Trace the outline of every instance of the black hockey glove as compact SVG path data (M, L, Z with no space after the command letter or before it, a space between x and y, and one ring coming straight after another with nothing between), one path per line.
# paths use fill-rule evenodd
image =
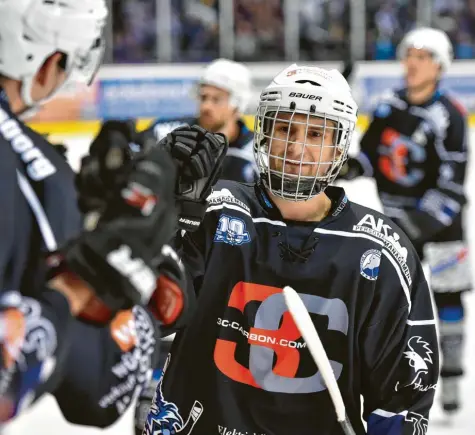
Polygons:
M222 166L228 147L228 142L225 136L219 133L212 133L194 124L192 127L184 126L175 129L159 142L159 146L169 151L177 166L177 182L175 192L177 201L179 229L190 231L197 230L205 214L207 206L207 199L220 175Z
M138 303L147 303L156 289L159 276L159 265L163 245L170 240L176 230L176 212L174 198L175 166L168 153L156 147L134 159L130 159L123 153L124 149L111 147L112 159L109 153L100 153L83 162L83 167L77 177L79 196L83 198L84 211L88 212L85 222L85 230L80 236L63 247L57 255L50 257L49 262L53 275L65 269L78 276L92 287L100 300L113 314L119 310L126 309ZM106 184L108 189L100 195L95 194L94 187L103 188Z
M76 178L76 185L78 192L78 204L81 211L86 213L103 208L116 194L117 186L124 183L132 167L130 163L140 147L134 143L138 136L135 127L135 122L130 120L124 121L117 121L113 120L104 122L100 131L90 146L89 154L82 159L80 172Z

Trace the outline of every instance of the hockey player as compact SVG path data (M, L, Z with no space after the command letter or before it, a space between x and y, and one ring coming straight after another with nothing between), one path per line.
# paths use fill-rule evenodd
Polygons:
M186 124L191 125L196 124L212 132L219 132L225 134L229 142L228 153L223 165L221 178L244 182L253 182L258 178L252 151L253 141L253 133L247 127L242 119L251 95L251 75L249 70L245 65L225 59L219 59L210 63L204 70L198 82L197 89L197 97L199 101L199 113L197 118L187 118L163 121L157 120L147 129L143 133L143 140L150 137L160 140L172 130Z
M0 175L2 212L0 216L1 245L0 256L0 420L8 420L47 391L54 394L65 417L73 423L103 427L112 423L120 416L147 381L157 361L160 336L155 317L164 325L177 324L191 302L182 292L184 275L175 253L165 244L175 232L176 218L174 195L175 165L166 152L155 149L131 159L128 152L129 140L124 143L106 125L91 147L91 155L85 159L75 187L74 174L63 158L44 138L27 127L22 121L63 86L72 81L91 82L98 68L102 50L102 34L107 13L104 0L64 0L60 1L28 0L5 0L0 2ZM186 136L188 149L201 142L201 150L214 144L214 150L226 150L226 145L201 131L194 135L195 141ZM188 158L177 172L189 171L197 177L211 175L198 158ZM78 192L81 208L88 213L84 229L76 198ZM181 139L176 134L171 142L178 147Z
M254 185L220 181L208 199L209 207L200 227L194 232L187 231L181 239L181 255L188 279L197 295L197 308L185 327L178 331L151 406L143 433L217 434L322 435L341 433L326 387L286 307L282 293L283 286L290 285L299 293L312 317L327 352L345 402L349 418L357 434L365 433L360 416L360 396L364 396L364 414L370 435L425 435L438 377L438 346L429 290L416 252L403 232L389 219L377 212L349 201L342 188L330 187L345 160L356 120L357 108L347 83L338 71L294 65L282 71L262 93L257 111L254 152L261 179Z
M464 307L462 301L462 292L472 289L468 249L463 227L463 217L466 201L464 187L467 159L467 138L465 112L454 98L439 88L439 80L452 62L452 46L446 34L439 30L423 27L407 34L397 50L405 68L406 88L386 94L376 107L371 124L361 140L361 152L357 158L349 160L343 178L352 179L360 175L370 176L375 179L384 210L408 235L420 257L430 265L430 282L438 311L443 361L441 373L442 383L442 407L448 412L457 410L460 404L459 383L463 373L462 362L462 351L464 335Z

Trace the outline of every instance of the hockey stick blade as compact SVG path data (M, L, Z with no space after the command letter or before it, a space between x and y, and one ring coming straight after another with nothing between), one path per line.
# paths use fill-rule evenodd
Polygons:
M308 312L303 302L297 292L287 285L283 290L285 302L290 312L295 323L306 343L310 353L316 364L324 380L335 408L337 419L341 426L345 435L356 435L346 414L345 406L333 371L320 338Z

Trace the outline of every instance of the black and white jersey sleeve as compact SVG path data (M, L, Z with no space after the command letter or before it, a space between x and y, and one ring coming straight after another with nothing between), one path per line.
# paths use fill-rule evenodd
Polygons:
M420 263L413 251L409 251L408 265L415 264L415 272L404 274L394 258L383 249L376 291L377 291L369 317L363 328L361 337L362 349L362 373L364 405L364 417L368 424L368 435L402 435L425 434L427 430L429 414L433 401L439 373L438 346L434 314L429 291Z
M78 321L73 322L70 347L58 385L52 392L64 417L73 424L105 428L117 421L134 401L134 399L149 382L152 369L156 366L161 349L159 340L160 334L158 323L147 309L137 305L132 310L122 311L107 326L98 326Z
M466 202L464 187L468 160L467 131L466 116L461 108L448 98L443 98L439 107L440 114L434 121L441 125L440 134L435 141L435 149L440 160L436 185L426 191L421 200L419 206L420 216L416 212L413 216L409 215L409 219L413 219L418 227L429 229L434 233L443 228L451 225L456 216L460 214Z

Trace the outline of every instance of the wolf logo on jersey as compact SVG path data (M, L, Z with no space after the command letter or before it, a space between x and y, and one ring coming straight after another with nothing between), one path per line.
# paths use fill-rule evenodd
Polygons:
M158 383L149 413L145 425L143 435L174 435L180 433L187 435L191 433L193 428L203 411L203 406L199 401L195 401L185 424L175 403L169 402L164 399L162 391L162 381L167 367L170 361L171 355L168 356L163 369L162 375Z

